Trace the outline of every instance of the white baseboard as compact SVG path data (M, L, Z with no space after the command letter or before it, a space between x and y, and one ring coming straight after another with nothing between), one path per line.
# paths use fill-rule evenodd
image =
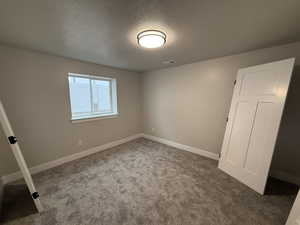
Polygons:
M300 177L298 177L296 176L283 171L277 170L273 170L270 172L270 176L278 179L281 180L291 183L295 184L299 186L300 186Z
M55 160L35 166L29 169L32 175L41 172L45 170L50 169L71 161L82 158L95 153L100 152L119 145L141 137L174 147L178 149L188 151L212 159L217 160L220 158L217 154L209 152L204 150L189 146L178 143L165 139L141 133L131 136L115 141L99 146L94 147L84 151L77 153ZM1 179L2 183L5 184L15 181L22 178L22 175L20 171L14 173L2 176Z
M115 141L102 145L94 147L84 151L77 153L55 160L35 166L29 169L32 175L48 169L53 168L68 162L99 152L103 151L105 150L119 145L130 141L138 138L143 137L143 134L138 134L131 136ZM2 176L1 179L3 184L6 184L17 180L23 177L20 171L14 173Z
M219 160L219 158L218 154L212 153L208 151L204 150L194 147L182 144L172 141L158 137L149 135L147 134L143 134L143 137L147 139L155 141L169 146L174 147L178 149L188 151L205 157L216 160Z

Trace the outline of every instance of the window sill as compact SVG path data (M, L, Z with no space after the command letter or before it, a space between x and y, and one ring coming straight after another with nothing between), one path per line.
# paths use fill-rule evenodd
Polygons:
M71 120L72 123L76 123L89 122L97 120L110 119L116 118L120 115L118 114L111 114L109 115L95 116L87 117L72 119Z

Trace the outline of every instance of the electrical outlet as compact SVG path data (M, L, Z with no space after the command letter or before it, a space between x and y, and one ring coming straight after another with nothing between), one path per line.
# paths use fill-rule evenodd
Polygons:
M154 133L155 132L155 128L151 128L151 132Z
M83 143L82 139L79 139L78 142L78 146L82 146L83 144Z

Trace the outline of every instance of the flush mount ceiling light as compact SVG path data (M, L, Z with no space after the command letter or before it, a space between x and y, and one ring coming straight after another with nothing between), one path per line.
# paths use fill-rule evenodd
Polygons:
M147 30L140 32L137 36L137 40L139 45L146 48L156 48L160 47L164 45L166 41L166 34L160 31L156 30Z

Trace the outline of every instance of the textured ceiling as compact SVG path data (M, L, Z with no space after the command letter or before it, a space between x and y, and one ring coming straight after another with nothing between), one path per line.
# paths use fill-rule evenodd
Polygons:
M188 63L205 59L223 56L300 40L300 0L294 0L143 0L16 0L0 0L0 43L82 60L131 70L142 71L171 66L162 62L168 60L175 60L177 65ZM158 29L164 31L167 35L167 43L162 49L143 49L136 44L136 34L145 29Z

